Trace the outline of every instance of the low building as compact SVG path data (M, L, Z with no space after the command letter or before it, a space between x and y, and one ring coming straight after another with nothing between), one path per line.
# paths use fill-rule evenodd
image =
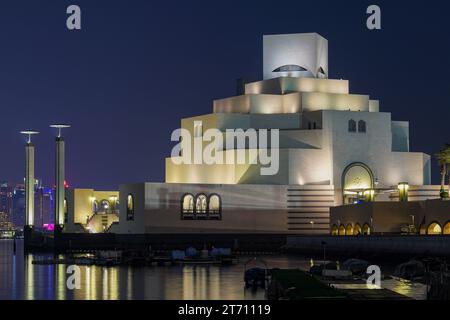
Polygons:
M331 208L331 234L337 236L352 236L401 234L418 235L450 235L450 201L435 199L437 200L414 201L384 202L370 202L358 204L340 206Z
M8 237L12 237L15 233L15 229L13 224L10 219L10 215L9 213L0 211L0 238Z
M73 188L66 190L65 213L65 222L64 231L69 233L86 232L94 233L107 232L111 226L119 221L119 193L116 191L98 191L91 189L79 189Z

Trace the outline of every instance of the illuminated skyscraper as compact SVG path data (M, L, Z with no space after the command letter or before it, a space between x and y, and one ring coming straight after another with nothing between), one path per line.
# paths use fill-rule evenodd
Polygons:
M0 212L3 212L9 214L7 215L11 215L12 205L12 200L13 190L12 186L7 183L2 183L0 186Z
M12 200L12 221L14 224L16 228L22 228L25 224L25 188L23 184L19 184L21 185L16 185L13 191Z
M41 228L44 224L48 224L53 223L53 195L54 191L50 188L38 186L35 192L35 214L34 223L37 228Z

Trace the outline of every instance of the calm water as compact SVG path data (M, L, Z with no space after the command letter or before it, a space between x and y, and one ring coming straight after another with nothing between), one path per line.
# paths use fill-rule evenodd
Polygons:
M13 255L13 240L0 240L0 299L136 299L265 299L265 294L263 290L253 291L244 289L243 275L246 267L259 266L264 268L264 263L270 268L298 268L305 269L309 268L310 260L287 256L268 256L262 257L263 261L259 260L248 263L250 257L240 257L238 265L230 266L177 266L131 267L125 266L115 267L81 266L81 290L68 290L66 286L67 277L65 265L33 265L32 260L52 257L48 255L23 255L23 241L17 241L17 253ZM415 298L423 298L423 288L411 283L390 280L386 283L386 287Z
M229 266L175 266L133 267L123 266L115 267L81 266L81 290L68 290L66 286L67 274L65 265L32 265L33 260L52 256L50 255L23 255L23 241L17 241L17 253L13 256L13 240L1 240L0 245L0 299L264 299L264 291L244 290L243 276L245 268L245 263L250 259L242 256L237 265ZM298 259L283 257L265 257L264 260L268 267L293 268L299 268L307 262ZM262 261L251 262L248 266L264 266Z

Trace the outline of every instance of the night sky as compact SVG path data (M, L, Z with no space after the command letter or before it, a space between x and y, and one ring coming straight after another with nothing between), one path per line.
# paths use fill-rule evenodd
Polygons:
M424 1L419 4L409 1L229 1L201 1L29 0L2 0L0 4L0 181L20 182L24 173L24 139L18 131L29 128L42 131L34 140L36 147L36 176L42 178L45 184L54 184L54 131L47 126L54 122L66 122L74 126L65 131L67 164L66 177L71 186L113 189L123 183L164 180L164 157L169 156L173 144L170 140L170 133L180 126L180 118L212 112L212 100L234 95L237 78L262 79L262 34L317 32L329 40L329 64L330 78L350 79L350 92L368 94L381 102L380 110L392 112L393 120L410 120L411 150L433 154L446 142L450 142L450 50L448 12L442 7L443 1ZM366 7L374 2L382 9L382 31L369 31L366 27ZM82 31L69 31L66 27L66 7L71 4L80 5L82 12ZM433 158L433 183L438 183L438 168Z

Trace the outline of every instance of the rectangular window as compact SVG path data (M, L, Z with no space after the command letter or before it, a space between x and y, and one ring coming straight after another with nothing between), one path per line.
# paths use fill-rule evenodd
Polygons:
M133 221L134 219L134 199L133 195L129 194L127 197L126 216L126 220L129 221Z

